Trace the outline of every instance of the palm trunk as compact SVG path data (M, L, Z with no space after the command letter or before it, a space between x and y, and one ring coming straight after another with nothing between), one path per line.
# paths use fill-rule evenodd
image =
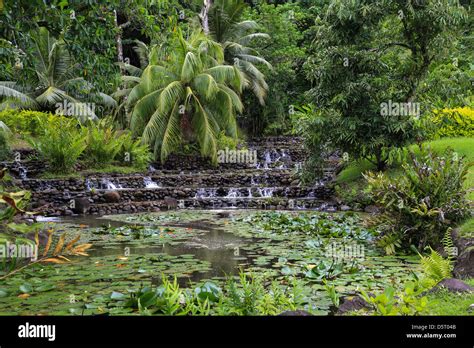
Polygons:
M124 63L123 50L122 37L122 33L123 29L130 25L130 21L127 21L127 22L120 25L118 23L118 17L117 12L118 11L114 10L114 19L115 25L117 29L116 39L117 53L117 59L119 63ZM125 70L121 65L120 70L121 68L121 74L125 76Z
M212 5L212 0L204 0L204 4L203 8L202 8L199 16L201 20L204 33L207 35L208 35L210 31L209 28L209 11Z
M124 62L123 55L123 48L121 36L121 30L118 24L117 10L114 10L114 20L115 26L117 29L116 37L117 55L117 59L119 63L123 63ZM122 66L120 68L122 76L123 74L124 76L125 72Z

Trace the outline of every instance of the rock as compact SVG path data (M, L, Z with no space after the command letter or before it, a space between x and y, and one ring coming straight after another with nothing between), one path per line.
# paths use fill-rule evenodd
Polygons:
M104 198L105 202L110 203L118 203L120 200L120 194L116 191L109 191L105 193L104 193L102 197Z
M220 212L216 214L219 218L228 218L232 216L231 212Z
M350 211L351 209L352 208L346 205L341 205L340 208L341 211Z
M474 287L471 286L467 284L460 280L453 278L448 278L450 279L445 279L440 282L432 289L428 292L434 292L438 291L443 288L449 291L450 292L472 292L474 291Z
M306 311L302 310L297 310L293 311L286 311L279 314L278 316L313 316L312 314Z
M470 246L462 252L457 258L455 266L453 272L456 277L461 279L474 277L474 246Z
M347 297L343 298L343 301L339 307L337 313L337 315L341 315L345 313L350 311L354 311L366 308L370 308L369 304L362 298L359 296L355 296L351 297Z
M364 210L367 213L373 214L377 214L380 213L380 208L374 205L368 205L370 206L366 206Z
M177 200L175 198L169 197L165 197L164 201L165 205L169 211L171 209L176 209L178 204Z
M90 203L88 199L86 198L78 198L74 199L74 206L72 209L73 212L77 214L85 214L89 211L90 205Z

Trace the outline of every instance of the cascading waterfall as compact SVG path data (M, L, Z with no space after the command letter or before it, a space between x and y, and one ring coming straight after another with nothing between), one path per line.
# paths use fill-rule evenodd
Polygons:
M270 188L266 187L267 188L258 188L257 191L258 191L260 196L264 198L269 198L273 197L274 188Z
M87 191L91 191L92 189L90 181L88 178L86 178L84 183L85 185L85 187Z
M241 197L241 195L238 189L234 188L230 188L226 197L225 195L225 198L236 198Z
M159 188L162 186L154 182L151 178L152 177L144 177L143 180L144 180L144 184L146 188Z
M213 189L199 188L196 193L195 197L193 198L197 199L210 198L215 198L217 193L217 189Z
M121 184L115 185L113 182L106 178L103 178L101 181L101 188L105 189L106 190L115 190L124 188L120 185Z
M19 174L20 178L23 180L27 179L27 169L23 167L23 166L19 164L18 166Z

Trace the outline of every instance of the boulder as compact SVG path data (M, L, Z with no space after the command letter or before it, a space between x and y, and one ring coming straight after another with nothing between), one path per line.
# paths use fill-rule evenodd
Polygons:
M450 278L449 279L445 279L439 282L434 288L429 291L431 292L435 292L440 290L441 289L445 289L449 291L450 292L472 292L474 291L474 287L471 286L458 279Z
M359 296L350 296L352 297L347 297L343 298L342 302L338 308L337 315L341 315L347 312L351 311L355 311L366 308L369 309L370 307L368 303L362 298Z
M176 199L171 197L165 197L164 200L164 202L168 210L172 209L176 209L178 204L178 203Z
M102 196L106 203L118 203L120 200L120 194L116 191L109 191L105 193Z
M474 278L474 246L470 246L463 251L461 253L457 258L455 266L453 272L456 277L461 279L468 278Z
M78 198L74 199L74 207L73 205L72 211L77 214L85 214L89 211L90 205L90 203L88 199L86 198Z
M226 212L219 212L216 214L218 218L228 218L232 217L232 216L231 212L224 211Z
M350 211L351 209L351 207L347 205L341 205L340 208L341 211Z

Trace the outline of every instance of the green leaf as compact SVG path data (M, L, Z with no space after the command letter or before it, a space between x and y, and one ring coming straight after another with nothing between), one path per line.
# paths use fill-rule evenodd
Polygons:
M119 292L115 292L115 291L111 294L110 298L114 300L122 300L127 296Z
M33 289L31 285L26 283L22 285L19 288L19 290L23 293L29 293L33 292Z
M38 292L44 292L49 291L56 288L57 287L53 284L47 284L43 285L34 289Z

